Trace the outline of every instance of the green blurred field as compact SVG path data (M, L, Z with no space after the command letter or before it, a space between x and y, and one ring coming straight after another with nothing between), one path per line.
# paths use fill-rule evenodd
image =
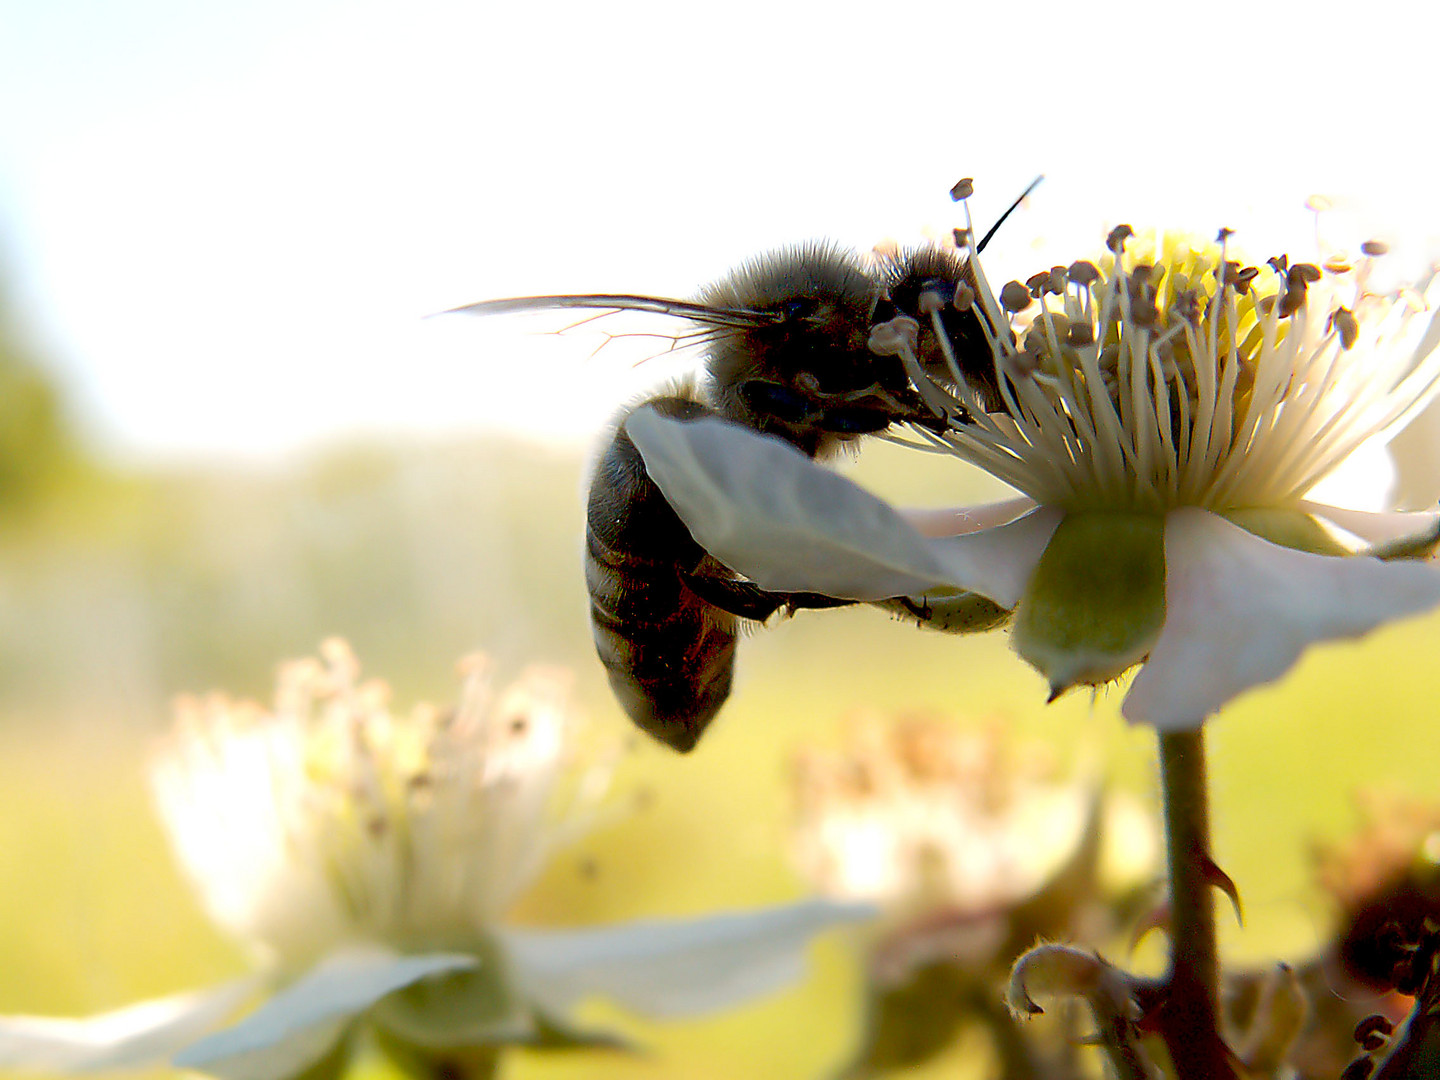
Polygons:
M591 654L580 571L581 462L528 445L479 442L470 445L350 450L282 472L205 471L96 480L0 538L0 1012L84 1013L219 980L243 969L242 955L208 926L170 860L143 786L146 747L166 725L171 694L217 687L266 699L277 660L311 653L322 636L347 636L368 673L391 681L399 703L452 698L456 658L479 647L498 656L503 671L537 659L573 667L578 696L597 725L626 734ZM1020 737L1045 739L1064 760L1093 763L1119 784L1153 801L1149 737L1117 719L1118 695L1068 698L1046 708L1041 682L1008 653L1003 635L949 640L864 610L805 616L764 630L743 644L740 690L698 752L684 759L637 740L618 777L620 793L649 792L643 809L622 815L557 860L516 918L540 924L580 924L639 916L695 914L791 899L804 893L787 857L788 763L799 745L836 739L839 721L854 709L937 710L964 719L1003 718ZM1324 931L1326 908L1308 883L1310 844L1353 825L1352 793L1363 786L1440 796L1440 736L1430 703L1440 617L1399 625L1360 644L1317 649L1282 685L1247 695L1211 727L1219 858L1246 898L1247 928L1226 930L1231 955L1255 958L1304 953ZM816 949L812 978L794 991L704 1023L649 1025L596 1006L591 1018L616 1021L652 1048L648 1055L514 1056L507 1077L821 1077L841 1063L856 1030L858 975L843 935ZM884 447L866 453L862 474L903 499L943 503L982 494L950 463L918 466ZM955 1054L925 1075L957 1075Z

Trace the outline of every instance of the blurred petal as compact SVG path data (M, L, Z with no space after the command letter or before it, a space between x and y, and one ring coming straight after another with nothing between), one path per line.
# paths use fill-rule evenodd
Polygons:
M174 1065L197 1069L232 1080L276 1080L292 1076L320 1059L337 1042L349 1020L387 995L432 975L471 968L478 962L475 956L466 954L439 954L404 956L381 949L340 953L329 957L236 1024L215 1033L174 1056Z
M344 1037L351 1022L350 1018L323 1021L279 1037L276 1041L263 1047L240 1051L201 1062L191 1062L188 1050L171 1061L195 1069L223 1080L302 1080L313 1080L317 1075L326 1077L337 1074L346 1056Z
M1283 676L1307 645L1318 641L1359 636L1384 623L1440 605L1440 572L1425 563L1316 555L1273 545L1207 511L1184 507L1168 514L1166 526L1166 624L1125 700L1122 711L1129 721L1150 723L1165 731L1194 728L1239 692Z
M810 591L847 599L872 600L920 593L933 586L954 583L917 532L888 505L845 478L819 466L789 444L719 419L677 421L664 418L649 408L638 408L626 421L626 431L642 455L648 472L701 546L726 565L773 591Z
M522 992L542 1008L559 1013L590 995L601 995L636 1011L662 1017L692 1014L729 1006L778 989L802 977L805 948L814 935L836 924L869 920L876 912L871 906L814 901L687 921L647 920L592 930L545 931L509 929L502 933Z
M69 1072L132 1068L163 1064L170 1056L214 1028L251 993L258 981L247 977L202 991L141 1002L121 1009L81 1019L28 1016L0 1017L0 1067L50 1072Z

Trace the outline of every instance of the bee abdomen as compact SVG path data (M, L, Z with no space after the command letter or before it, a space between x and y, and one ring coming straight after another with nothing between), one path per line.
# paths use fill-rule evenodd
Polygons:
M691 750L730 693L737 637L735 618L696 600L692 595L677 609L650 612L651 619L618 619L592 599L591 610L592 630L598 656L606 670L612 690L634 723L681 753ZM631 585L644 590L645 583L637 580Z
M614 692L634 723L682 753L691 749L730 693L737 633L737 618L699 598L681 579L680 571L698 566L707 558L649 476L622 423L597 464L587 507L586 573L594 641ZM667 415L685 418L709 413L703 406L683 398L662 398L648 404Z

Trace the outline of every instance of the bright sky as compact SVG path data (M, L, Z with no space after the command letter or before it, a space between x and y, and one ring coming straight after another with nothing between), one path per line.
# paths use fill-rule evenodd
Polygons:
M1440 252L1433 144L1434 57L1440 18L1420 5L1027 3L1022 6L907 4L736 4L267 0L225 5L170 0L0 0L0 232L21 317L67 378L104 445L138 456L267 456L361 429L419 433L504 426L583 436L632 391L617 349L589 358L599 339L537 335L534 320L423 319L424 314L482 298L545 292L618 291L684 295L756 251L823 236L864 249L886 236L910 243L959 223L947 189L963 174L977 178L973 212L983 228L1037 172L1049 179L986 252L991 277L1015 276L1093 252L1114 223L1239 227L1257 257L1310 242L1306 196L1323 191L1338 202L1337 243L1381 235L1423 260Z

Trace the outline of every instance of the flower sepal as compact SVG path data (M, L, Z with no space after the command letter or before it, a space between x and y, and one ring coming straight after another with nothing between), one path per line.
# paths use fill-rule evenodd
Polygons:
M417 1051L453 1051L459 1048L489 1046L534 1041L535 1024L522 998L513 990L513 979L500 948L487 935L471 938L461 948L476 957L471 967L447 971L400 988L377 1002L368 1017L390 1044L408 1046Z
M1440 547L1440 520L1424 530L1415 534L1372 546L1366 553L1384 561L1399 560L1420 560L1433 558Z
M477 956L476 966L447 972L406 986L377 1002L368 1016L381 1049L401 1063L481 1061L501 1047L512 1045L552 1049L595 1047L618 1049L631 1047L629 1041L616 1032L580 1029L558 1015L545 1012L520 992L513 966L498 943L490 939L481 943L467 942L464 947ZM435 1072L422 1069L416 1074L433 1078Z
M493 1039L477 1043L446 1046L423 1046L407 1041L378 1023L370 1029L373 1046L398 1072L412 1080L434 1080L438 1076L452 1077L456 1080L484 1080L497 1074L507 1045L544 1050L592 1049L634 1051L636 1046L617 1033L579 1028L535 1011L528 1017L526 1025L507 1031L497 1030Z
M1077 684L1101 685L1145 659L1165 623L1165 522L1163 516L1137 512L1097 511L1067 514L1055 530L1030 579L1017 616L1012 642L1017 653L1049 681L1052 699Z
M1319 555L1334 556L1347 556L1357 553L1354 545L1347 546L1336 534L1314 515L1301 508L1279 507L1232 508L1219 512L1220 516L1255 536L1285 548Z
M495 1046L459 1047L441 1051L418 1048L395 1037L376 1027L372 1033L374 1047L393 1069L408 1080L433 1080L439 1076L452 1077L456 1080L488 1080L498 1074L502 1052Z

